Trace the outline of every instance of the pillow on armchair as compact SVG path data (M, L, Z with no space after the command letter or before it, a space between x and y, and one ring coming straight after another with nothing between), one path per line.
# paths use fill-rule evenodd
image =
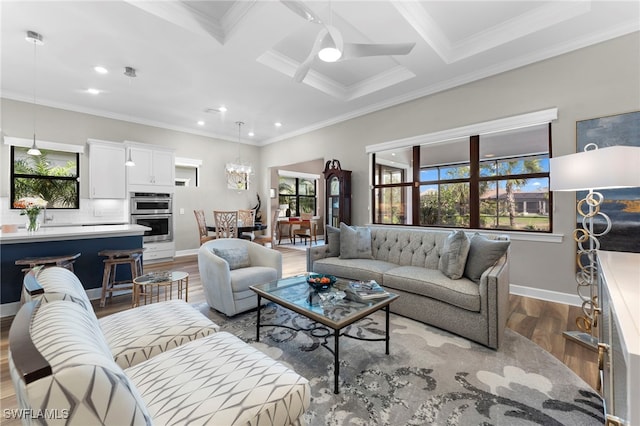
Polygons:
M215 255L225 260L229 265L229 269L232 270L251 266L250 261L248 250L246 247L239 247L235 248L213 248L212 250Z

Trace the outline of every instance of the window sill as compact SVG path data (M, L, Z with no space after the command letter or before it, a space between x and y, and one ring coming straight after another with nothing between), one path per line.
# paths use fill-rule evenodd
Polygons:
M545 243L562 243L564 239L564 234L535 232L527 232L503 230L477 229L434 227L429 227L404 225L367 224L367 226L375 227L394 228L406 229L409 228L419 230L442 230L440 231L463 230L470 234L477 232L485 234L508 235L512 241L544 242Z

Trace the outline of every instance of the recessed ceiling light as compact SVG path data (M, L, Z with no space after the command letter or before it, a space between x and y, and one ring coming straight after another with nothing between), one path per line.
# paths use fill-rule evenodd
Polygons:
M487 158L491 158L495 156L495 154L489 153L490 154L485 154L484 157Z
M221 112L226 112L227 110L228 109L224 106L221 106L217 109Z
M94 67L94 69L97 73L102 74L107 74L108 72L108 70L104 67L101 66L98 66Z
M196 123L199 125L202 126L206 123L204 121L200 120Z
M254 132L250 132L249 131L248 136L251 137L255 136L255 133Z
M87 91L87 93L94 95L97 95L101 93L102 92L98 89L92 88L88 88Z
M283 124L279 122L275 122L274 125L277 127L281 127L282 125Z

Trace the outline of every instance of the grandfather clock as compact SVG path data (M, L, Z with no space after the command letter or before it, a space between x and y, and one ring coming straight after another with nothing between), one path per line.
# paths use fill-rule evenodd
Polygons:
M342 170L340 163L337 159L333 159L326 162L325 168L323 172L325 180L326 208L326 224L339 228L341 221L350 226L351 222L351 171L347 170Z

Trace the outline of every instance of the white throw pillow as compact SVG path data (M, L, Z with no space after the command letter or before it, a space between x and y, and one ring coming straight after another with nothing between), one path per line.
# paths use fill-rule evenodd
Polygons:
M371 230L367 227L352 227L340 222L340 259L372 259L371 238Z
M470 246L470 242L465 232L460 230L461 231L452 231L445 241L442 249L438 267L441 272L446 276L452 279L460 279L463 275Z

